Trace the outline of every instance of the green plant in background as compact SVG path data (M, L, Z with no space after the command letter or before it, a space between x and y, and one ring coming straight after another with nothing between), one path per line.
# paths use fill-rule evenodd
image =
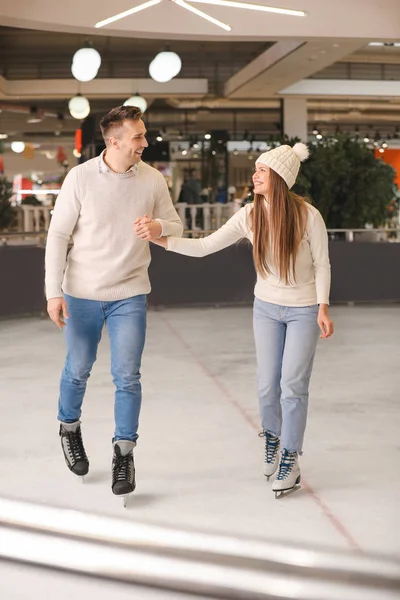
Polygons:
M27 205L38 206L42 206L42 204L34 194L26 196L21 202L21 205Z
M375 157L372 151L365 145L345 135L340 135L334 138L329 138L314 145L310 145L311 156L303 165L299 179L294 191L311 197L314 205L320 210L328 228L364 228L367 223L377 227L382 226L387 219L388 207L395 196L396 188L394 183L395 173L394 169Z
M11 207L10 199L12 195L12 183L8 181L5 176L0 175L0 230L6 229L13 223L14 219L14 213L12 205Z

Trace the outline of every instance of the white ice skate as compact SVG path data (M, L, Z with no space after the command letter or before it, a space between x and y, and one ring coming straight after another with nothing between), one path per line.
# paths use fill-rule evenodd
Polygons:
M280 438L267 431L264 431L259 434L259 437L265 437L265 449L264 470L264 474L268 481L278 468L279 460L279 453Z
M84 479L89 470L89 462L83 444L81 432L80 421L77 421L73 423L67 423L61 422L59 433L61 440L61 445L66 463L71 472L80 478L83 483Z
M135 472L133 454L134 442L127 440L119 440L114 442L114 449L112 465L112 490L114 494L123 498L123 505L126 509L128 503L129 495L135 490Z
M287 495L288 493L298 489L301 477L298 461L298 452L289 452L287 449L283 449L279 466L278 474L272 485L272 489L275 493L275 498L278 498L283 495Z

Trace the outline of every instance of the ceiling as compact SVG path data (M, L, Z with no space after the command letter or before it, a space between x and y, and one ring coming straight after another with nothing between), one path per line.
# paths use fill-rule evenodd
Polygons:
M378 133L385 137L397 135L400 119L400 46L368 46L369 41L400 42L400 19L399 0L352 0L351 4L341 0L331 3L314 0L275 0L272 5L307 10L306 18L289 17L203 4L195 6L232 25L232 31L228 33L179 7L169 0L101 29L93 29L96 21L139 4L142 0L114 0L111 11L93 0L70 0L60 12L59 5L45 0L4 2L0 0L0 121L0 132L7 132L10 140L22 137L50 145L71 142L78 122L68 115L68 100L79 91L90 99L92 113L98 117L137 91L145 96L149 106L146 116L148 129L165 129L172 140L181 135L199 135L210 129L227 129L239 139L248 136L261 140L280 131L282 97L306 97L310 132L317 126L328 132L343 130ZM72 76L70 70L72 54L90 40L102 55L102 64L96 80L80 85ZM167 42L181 56L183 65L179 76L167 84L158 84L149 78L148 64ZM37 107L42 121L32 124L27 123L31 106ZM254 0L260 4L267 5L267 0Z
M70 0L62 5L46 0L17 0L9 1L3 0L0 4L0 21L3 25L22 27L41 30L79 32L92 35L99 32L114 36L179 39L209 39L232 40L299 39L335 38L348 39L391 39L400 36L400 14L398 0L336 0L332 2L317 0L254 0L254 3L307 11L307 17L295 17L198 3L195 7L232 26L232 31L228 32L178 6L172 0L164 0L159 4L113 23L102 30L94 29L96 22L141 4L144 0L115 0L111 3L100 3L96 0Z

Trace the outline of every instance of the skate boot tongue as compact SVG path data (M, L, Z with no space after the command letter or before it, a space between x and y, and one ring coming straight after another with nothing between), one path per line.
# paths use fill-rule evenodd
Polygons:
M126 456L134 448L136 444L134 442L126 440L120 440L115 442L114 443L114 450L117 456Z
M62 428L69 432L76 432L80 425L81 424L80 421L75 421L77 422L69 423L61 422Z

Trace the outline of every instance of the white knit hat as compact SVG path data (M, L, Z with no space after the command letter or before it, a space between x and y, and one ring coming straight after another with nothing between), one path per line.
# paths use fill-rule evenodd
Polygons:
M289 189L291 189L295 183L300 167L300 163L306 160L309 156L309 151L306 144L300 142L291 147L287 145L282 145L264 153L257 159L256 164L260 163L269 167L281 176L287 184Z

